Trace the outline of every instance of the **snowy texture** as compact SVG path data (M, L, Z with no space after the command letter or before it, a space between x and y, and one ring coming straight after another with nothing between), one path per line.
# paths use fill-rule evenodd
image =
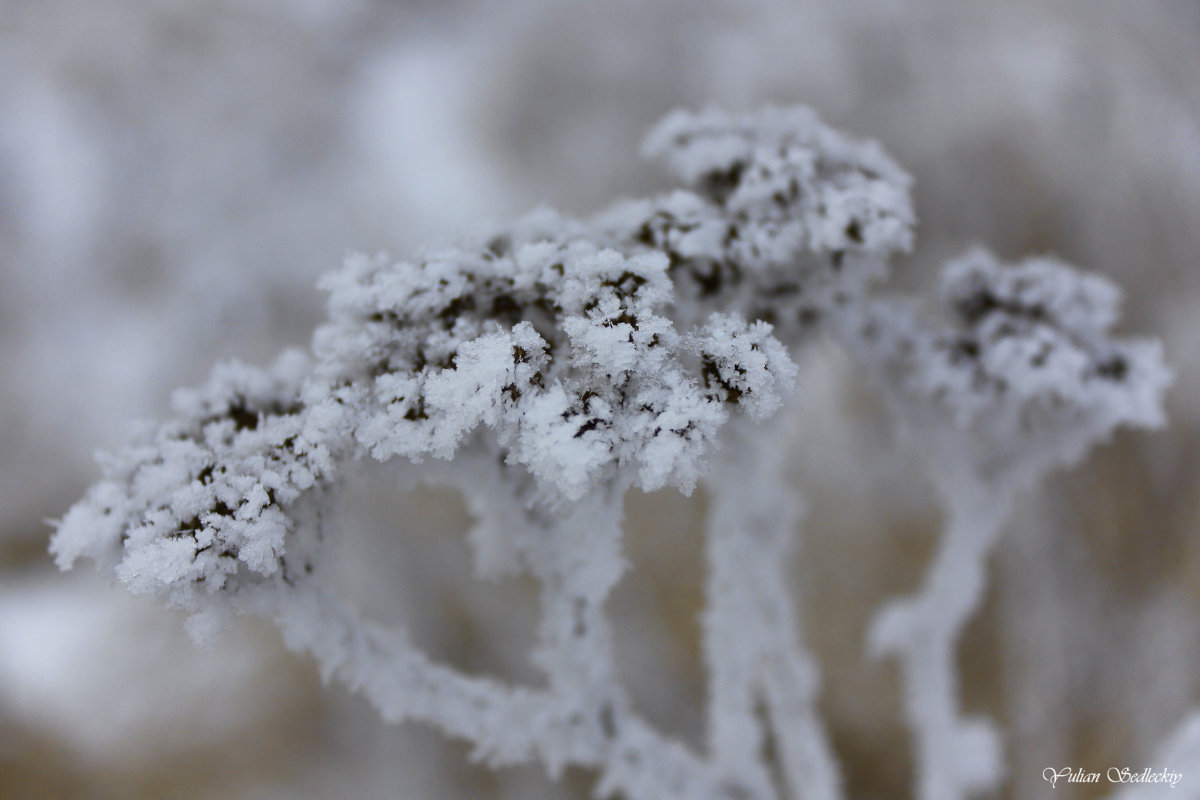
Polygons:
M1074 463L1093 445L1108 438L1118 425L1162 426L1161 396L1171 379L1157 342L1112 338L1107 332L1116 320L1119 291L1108 282L1047 259L1032 259L1017 265L1003 265L981 250L946 265L941 292L955 324L945 329L915 320L909 309L878 302L848 321L844 336L877 377L901 431L924 462L946 510L946 533L920 590L913 598L887 605L876 617L868 642L872 653L899 655L904 668L908 720L917 738L920 797L938 800L957 798L993 786L1002 774L999 736L988 720L962 718L958 708L956 641L982 599L987 561L1017 491L1034 486L1050 468Z
M628 246L650 248L667 254L683 316L703 314L707 309L732 311L781 326L779 334L788 340L861 296L866 287L886 274L886 258L911 247L914 218L908 193L910 178L872 142L854 141L821 124L810 109L771 109L741 118L713 110L697 113L675 112L658 125L647 138L645 154L662 159L690 188L650 199L621 203L599 216L598 224Z
M526 466L544 493L575 501L599 482L612 482L622 470L636 473L635 483L648 491L671 485L690 492L702 470L703 459L728 415L725 406L739 404L757 418L771 413L796 372L784 348L770 336L770 325L714 314L697 329L680 332L667 314L673 296L667 258L661 253L624 254L588 240L583 225L540 211L504 230L458 248L431 252L415 265L359 258L323 283L331 292L331 322L317 332L315 348L320 360L310 402L314 405L336 403L349 419L347 431L363 449L382 461L393 456L450 458L477 427L490 428L510 463Z
M909 178L873 143L856 142L826 127L808 109L771 109L741 117L710 111L672 114L649 135L645 152L664 160L686 187L652 198L620 202L585 221L542 210L405 262L358 255L321 282L330 295L328 321L315 333L311 355L287 354L266 371L236 364L219 367L202 388L176 396L175 417L104 460L105 479L62 519L52 546L61 566L86 556L113 570L128 587L190 610L194 635L210 636L237 612L275 619L290 647L312 653L324 672L365 695L388 721L420 720L473 743L475 756L493 766L539 760L555 778L570 764L597 770L596 794L645 798L836 798L843 792L835 755L817 711L819 673L802 640L788 577L802 505L788 492L788 456L776 416L798 380L792 354L825 330L877 381L904 434L921 455L946 505L948 534L917 597L884 608L870 636L872 650L902 658L921 798L958 798L993 786L1004 770L993 727L959 714L953 654L959 633L980 600L986 559L1013 496L1051 468L1074 462L1118 425L1161 425L1160 395L1170 379L1156 343L1111 338L1118 293L1109 283L1044 259L1008 267L977 251L947 267L943 295L956 324L943 328L925 321L900 300L870 297L891 256L912 246ZM365 622L333 589L322 569L335 533L322 514L351 460L392 461L403 484L460 489L478 523L470 535L483 576L529 572L540 582L542 615L533 659L546 678L543 687L515 686L434 663L401 632ZM621 550L622 499L628 487L690 491L703 480L711 498L704 650L709 675L707 752L699 754L658 732L637 712L617 677L606 602L627 566Z

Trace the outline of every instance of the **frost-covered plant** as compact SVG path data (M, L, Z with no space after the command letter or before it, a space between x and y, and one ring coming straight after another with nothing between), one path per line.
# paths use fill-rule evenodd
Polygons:
M672 114L650 134L645 150L665 161L686 188L645 199L620 202L586 221L543 210L411 262L356 256L321 283L331 294L328 321L315 332L312 354L288 353L266 370L235 364L218 367L203 387L176 395L174 419L142 430L134 443L104 459L105 477L60 522L52 548L64 568L83 555L110 569L135 592L158 595L190 612L193 634L211 636L236 613L274 618L292 648L312 652L324 671L364 694L388 721L423 720L475 745L475 756L495 766L539 759L555 777L569 764L598 770L597 794L645 798L835 798L843 793L835 758L816 710L819 674L802 641L789 584L800 505L786 473L788 449L777 420L798 382L793 357L821 331L839 343L874 379L943 497L949 528L921 591L882 610L869 638L872 651L901 658L922 798L957 798L994 785L1002 773L997 737L988 721L964 719L958 709L954 645L981 595L986 559L1013 495L1054 467L1075 461L1119 425L1157 426L1167 373L1157 343L1112 338L1118 291L1105 281L1043 258L1008 267L977 251L948 266L943 288L950 323L929 323L904 301L870 296L892 255L911 248L913 223L908 178L875 144L852 141L801 108L732 116L717 111ZM535 660L547 677L544 686L514 686L435 663L398 632L363 621L331 586L327 556L334 536L323 513L349 462L369 457L396 464L402 487L437 485L459 488L477 521L470 534L480 574L491 577L527 570L540 581L542 614ZM710 495L704 651L709 676L706 753L697 753L655 730L637 713L616 676L606 600L626 568L621 552L622 498L628 488L692 490L701 481ZM769 736L784 786L777 785L765 750Z

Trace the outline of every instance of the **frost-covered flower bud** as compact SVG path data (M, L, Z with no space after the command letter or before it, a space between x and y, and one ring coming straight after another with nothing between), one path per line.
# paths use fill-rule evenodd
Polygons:
M759 417L773 409L795 373L783 347L770 338L769 327L724 317L702 336L682 336L671 316L674 297L667 256L654 251L627 255L582 237L579 224L540 211L471 245L430 253L414 264L353 259L344 272L329 280L333 321L317 333L318 373L332 398L342 397L354 416L355 440L375 457L452 458L476 430L489 429L510 464L524 465L546 491L574 500L600 481L612 481L622 469L632 469L637 483L649 491L670 484L690 492L716 435L738 397L711 391L711 353L722 336L731 344L741 334L768 347L761 352L746 348L721 351L726 370L745 369L742 391ZM354 384L361 390L350 397L344 390Z
M694 320L712 310L732 311L777 325L778 335L788 342L841 308L858 301L869 285L885 275L887 258L911 248L914 219L909 193L910 179L874 142L858 142L824 125L806 108L769 108L752 114L734 115L715 110L671 113L647 136L644 151L661 160L689 187L654 198L619 204L600 216L597 223L628 247L657 249L668 255L682 315Z
M892 302L876 302L863 313L856 332L858 351L888 374L898 415L908 418L932 448L945 418L960 432L946 446L959 456L939 451L930 458L957 465L966 456L981 474L1032 477L1051 467L1072 463L1119 426L1156 427L1163 424L1161 398L1171 379L1158 341L1114 337L1108 332L1117 319L1120 293L1110 282L1047 258L1033 258L1015 265L1002 264L984 250L976 250L946 265L941 292L954 324L936 328L920 321L911 308Z
M115 566L117 575L136 593L163 593L175 604L193 608L207 595L222 589L231 592L265 581L293 582L312 571L313 530L310 523L314 496L328 488L338 450L336 443L312 438L305 422L299 388L310 367L307 357L293 351L266 371L235 363L218 366L207 383L195 390L177 392L173 399L174 419L157 427L146 427L134 443L104 458L106 478L63 518L52 546L59 564L66 567L82 554Z

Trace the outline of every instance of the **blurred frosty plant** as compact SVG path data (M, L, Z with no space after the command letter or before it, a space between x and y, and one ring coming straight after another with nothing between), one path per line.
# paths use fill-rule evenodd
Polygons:
M315 332L312 356L290 352L266 371L234 363L217 368L206 386L175 396L175 417L103 460L105 477L61 521L51 547L62 567L89 556L139 593L155 594L191 612L192 633L210 637L236 613L274 618L292 648L311 652L325 672L366 695L388 721L421 720L474 744L475 756L495 766L539 759L555 777L569 764L597 770L596 794L636 798L835 798L843 793L837 764L816 709L819 675L802 639L788 586L799 511L777 422L798 378L792 355L818 331L839 342L874 380L945 500L949 528L919 593L883 608L870 635L870 649L901 660L921 798L957 798L994 786L1003 773L998 738L989 721L960 716L954 662L958 634L980 600L986 559L1013 494L1055 466L1073 462L1119 425L1160 426L1160 395L1170 379L1157 343L1111 338L1119 294L1110 283L1045 259L1008 267L977 251L948 266L943 289L953 325L929 324L901 300L868 296L891 256L912 246L909 178L873 143L857 142L824 126L805 108L732 116L716 111L671 114L648 136L646 152L663 159L686 187L652 198L620 202L586 221L543 210L412 262L355 256L321 283L331 293L328 322ZM482 576L528 571L540 581L542 614L534 660L547 676L542 686L515 686L434 663L397 631L364 622L334 591L326 568L331 536L322 515L346 462L367 457L397 463L403 484L459 487L477 521L470 536ZM704 650L709 679L706 748L699 754L653 729L634 709L616 675L605 601L627 566L621 555L621 501L627 488L692 490L702 480L710 496ZM782 778L774 779L765 752L769 735Z

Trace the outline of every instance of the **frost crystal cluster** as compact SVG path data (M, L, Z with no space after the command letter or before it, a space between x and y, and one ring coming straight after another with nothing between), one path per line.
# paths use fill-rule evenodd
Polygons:
M993 725L958 713L955 642L982 594L985 563L1013 494L1054 467L1074 462L1118 425L1157 426L1168 375L1157 343L1112 338L1119 293L1105 281L1043 258L1012 266L975 251L947 266L943 286L946 323L927 320L905 301L872 294L891 257L912 247L909 177L873 143L853 141L797 107L734 117L717 111L672 114L648 136L645 152L664 161L684 187L651 198L623 201L584 221L544 210L406 263L356 255L321 283L330 294L328 321L315 332L311 354L287 353L267 370L232 363L217 368L205 386L175 396L173 420L143 429L132 444L103 459L104 477L60 522L52 547L62 567L85 555L115 573L133 592L159 595L190 612L193 634L212 635L236 613L274 618L291 647L312 653L326 673L364 694L389 721L421 720L474 744L475 756L493 765L539 760L554 777L570 764L598 771L597 796L763 800L782 796L823 800L843 794L836 760L816 710L820 677L802 638L789 584L800 507L787 475L781 411L801 380L792 357L819 332L843 347L874 380L946 503L948 529L919 592L882 608L869 636L870 651L900 660L921 798L958 798L991 788L1002 778L1002 755ZM425 484L460 488L477 522L470 536L482 576L529 572L540 581L542 614L535 660L546 676L541 686L515 686L434 663L397 631L365 622L332 588L325 557L335 536L323 513L349 462L365 459L393 462L405 488ZM704 648L708 676L706 745L697 753L655 730L638 714L616 676L606 600L626 567L621 551L621 500L627 488L693 490L702 481L710 496Z

